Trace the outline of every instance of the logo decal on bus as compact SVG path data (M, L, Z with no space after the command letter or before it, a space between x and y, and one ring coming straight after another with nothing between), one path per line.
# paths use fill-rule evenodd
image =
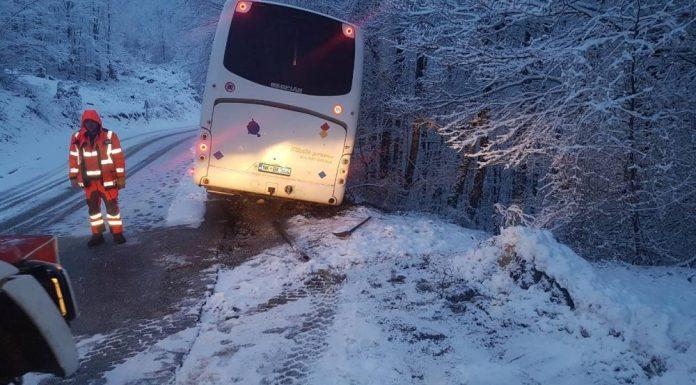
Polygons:
M326 121L320 128L321 128L320 137L322 138L326 138L328 135L328 130L330 127Z
M247 125L248 134L253 135L257 135L255 136L260 137L260 127L258 123L254 121L253 117L252 119Z
M235 91L236 89L236 87L234 83L232 82L226 82L224 87L227 92L231 93Z
M279 89L292 92L299 93L303 93L303 88L288 85L272 82L271 81L270 86L273 88Z
M319 137L320 135L322 139L326 138L329 134L329 128L331 128L328 123L324 122L325 123L321 125L321 132L319 133Z

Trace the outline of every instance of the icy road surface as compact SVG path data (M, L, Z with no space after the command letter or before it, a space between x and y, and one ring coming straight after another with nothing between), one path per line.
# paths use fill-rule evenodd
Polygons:
M186 170L190 167L193 157L190 149L197 136L197 130L194 126L170 129L162 129L123 137L122 143L127 159L127 188L122 190L119 198L126 234L135 234L139 231L154 228L166 222L171 203L180 187L189 191L179 191L180 195L199 194L193 198L199 201L198 207L203 208L204 194L195 190L188 179ZM58 235L90 235L84 192L71 187L67 177L67 154L58 153L52 148L52 158L57 159L52 166L33 171L33 175L27 180L0 192L0 230L5 233L50 233ZM42 164L52 164L43 160ZM202 217L202 211L197 217Z
M210 278L206 299L200 304L198 323L162 339L105 373L102 383L112 384L379 384L693 384L696 377L696 287L691 269L626 267L621 265L592 265L555 240L549 233L520 228L507 229L496 238L422 215L391 215L356 207L333 217L297 216L290 220L290 232L313 258L309 263L301 262L285 244L272 247L235 267L220 266ZM330 232L346 228L369 215L375 217L348 240L337 240Z

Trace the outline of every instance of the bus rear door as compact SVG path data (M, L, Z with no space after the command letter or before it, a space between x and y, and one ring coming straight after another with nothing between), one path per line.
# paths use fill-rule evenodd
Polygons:
M288 107L231 100L216 104L213 111L212 128L212 145L215 152L211 154L208 173L211 180L224 180L230 183L226 187L232 190L245 191L261 194L268 194L326 204L333 195L333 191L346 137L346 129L336 121Z

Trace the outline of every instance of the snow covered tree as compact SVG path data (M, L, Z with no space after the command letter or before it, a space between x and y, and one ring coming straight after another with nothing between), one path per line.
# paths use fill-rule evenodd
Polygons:
M525 211L536 215L537 225L556 229L568 241L588 251L588 255L618 257L641 263L683 260L694 246L683 247L684 232L696 234L696 225L687 212L693 212L693 149L693 72L693 4L688 2L618 1L591 5L581 2L550 1L522 4L512 1L423 1L415 3L393 2L392 7L406 28L403 41L394 45L428 58L430 68L424 81L425 94L403 94L392 97L393 108L425 116L463 157L462 170L450 203L462 192L471 158L477 165L468 205L478 210L477 201L481 195L497 195L505 205L513 200L525 202Z

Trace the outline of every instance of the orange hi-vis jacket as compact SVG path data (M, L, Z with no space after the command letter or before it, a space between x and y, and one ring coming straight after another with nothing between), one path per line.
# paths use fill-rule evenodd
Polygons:
M115 188L117 178L125 178L125 160L118 136L113 132L102 127L93 144L88 136L85 124L85 120L94 120L102 126L102 122L96 110L87 110L83 113L80 130L71 137L69 160L69 179L76 179L79 186L84 187L86 180L102 181L104 188Z

